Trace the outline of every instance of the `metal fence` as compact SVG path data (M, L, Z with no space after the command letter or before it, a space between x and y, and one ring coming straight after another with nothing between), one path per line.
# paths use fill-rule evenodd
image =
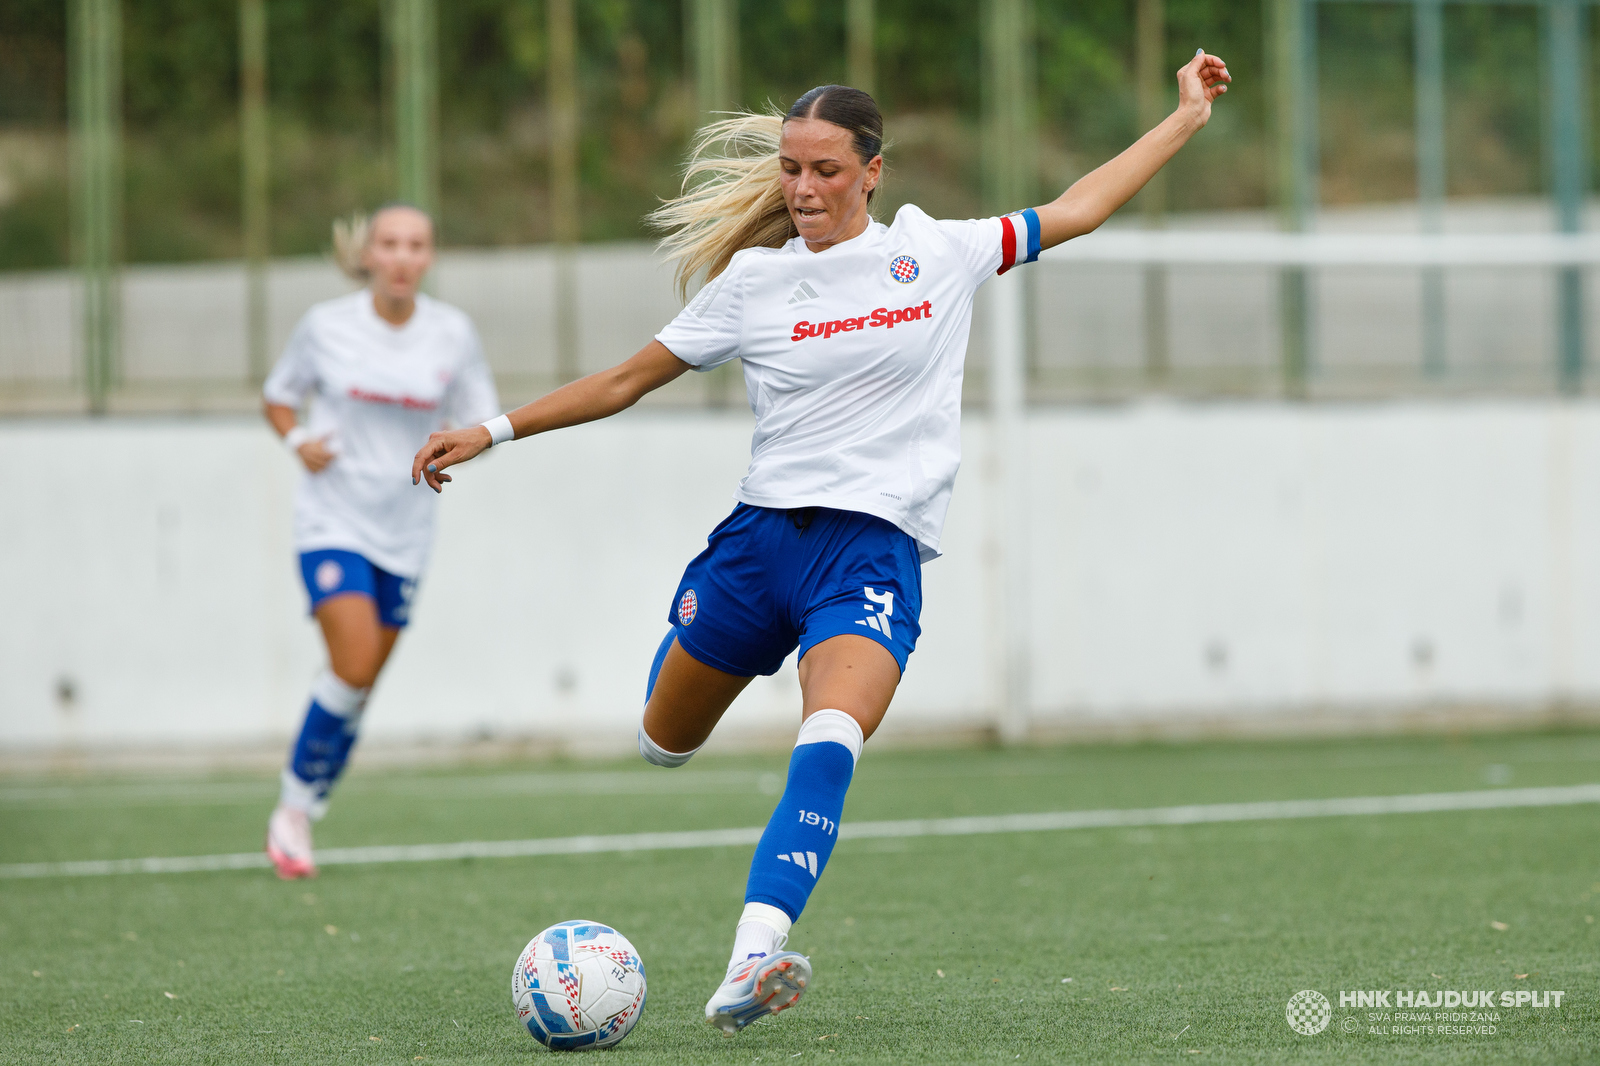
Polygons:
M1415 207L1328 212L1321 234L1273 231L1263 214L1184 220L1159 231L1111 227L1050 252L1020 273L1021 327L1014 341L1023 395L1029 403L1114 401L1149 393L1202 398L1247 397L1369 398L1395 395L1552 394L1563 382L1557 309L1564 272L1600 262L1600 235L1526 232L1547 215L1547 204L1533 201L1452 208L1446 219L1458 233L1417 234ZM669 274L646 243L443 252L435 276L436 292L472 315L508 403L528 399L567 379L615 363L640 348L680 308ZM119 276L122 339L119 369L102 402L112 412L247 411L257 406L257 376L249 349L250 271L237 263L130 267ZM72 414L89 406L73 306L82 293L80 276L65 271L0 277L0 412ZM349 290L350 285L325 258L273 260L262 273L267 351L279 351L298 317L313 303ZM743 404L735 366L709 375L689 375L649 402L717 406ZM966 390L968 403L987 404L995 344L989 326L993 301L985 291L977 304ZM1282 286L1287 269L1307 277L1309 358L1299 366L1284 345ZM1151 345L1149 278L1158 270L1164 338ZM1443 334L1430 339L1430 301L1438 295ZM1589 337L1584 361L1600 360L1599 338Z
M1026 396L1036 401L1117 398L1152 391L1183 395L1324 397L1475 391L1582 392L1591 345L1584 321L1587 259L1546 246L1543 259L1491 263L1459 241L1402 261L1327 262L1300 251L1205 263L1112 241L1093 263L1070 251L1030 272L1023 301ZM340 291L325 263L270 259L266 28L269 0L239 0L239 102L242 262L179 267L122 264L121 8L119 0L68 0L73 272L0 275L0 412L239 409L254 404L254 391L289 324L315 297ZM1446 203L1444 8L1480 0L1397 0L1414 18L1416 203L1391 210L1331 210L1319 205L1319 13L1357 0L1264 0L1278 209L1223 219L1168 216L1160 183L1139 204L1145 227L1218 232L1184 239L1237 244L1236 230L1275 229L1302 234L1350 231L1580 233L1589 181L1589 6L1597 0L1516 0L1538 11L1548 199L1476 206ZM675 307L662 275L642 248L578 246L579 176L575 9L572 0L552 0L544 7L553 246L496 252L451 251L440 264L438 291L476 314L509 396L523 396L633 350ZM1040 197L1034 0L984 0L980 17L982 185L989 210L1008 209ZM384 19L397 195L430 206L439 194L436 0L385 0ZM701 114L738 102L738 5L730 0L684 0L685 59ZM1166 105L1164 2L1139 0L1136 55L1141 121L1152 121ZM850 81L871 87L875 47L874 0L841 0ZM723 404L736 398L737 384L727 372L672 389L661 402ZM980 357L969 380L974 399L986 395L986 363ZM595 313L605 291L623 292L623 305ZM596 263L633 281L612 290Z

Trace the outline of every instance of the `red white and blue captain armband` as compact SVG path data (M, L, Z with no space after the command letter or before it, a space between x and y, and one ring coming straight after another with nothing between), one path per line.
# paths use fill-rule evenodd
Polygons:
M1003 274L1014 266L1035 262L1041 252L1041 235L1040 222L1035 209L1029 208L1000 218L1002 250L1001 263L997 273Z

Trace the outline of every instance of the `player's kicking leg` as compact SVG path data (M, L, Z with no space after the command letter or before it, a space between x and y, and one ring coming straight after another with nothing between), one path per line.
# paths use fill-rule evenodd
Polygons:
M760 1018L795 1006L811 982L813 970L804 955L783 950L791 927L803 909L831 855L846 794L865 738L858 715L877 728L900 677L899 663L879 642L845 635L817 644L802 658L800 671L806 713L791 758L786 789L759 843L747 883L746 904L736 926L733 949L723 981L706 1004L706 1022L731 1035ZM703 742L717 719L749 680L706 667L676 645L665 641L652 671L652 691L639 737L645 758L663 765L681 765ZM837 709L840 705L854 708L856 715Z
M852 635L837 635L802 650L800 677L805 713L791 759L785 791L757 847L747 883L746 904L738 922L728 972L706 1007L707 1022L731 1035L757 1019L795 1006L812 980L810 961L784 949L793 920L797 920L831 856L846 796L865 738L881 723L901 675L899 660L880 642Z
M757 847L747 884L746 905L736 926L733 950L724 980L706 1005L706 1021L730 1035L752 1022L796 1005L812 979L810 961L797 953L783 950L793 921L797 919L831 856L846 793L864 740L861 727L853 717L836 709L819 709L804 718L791 759L786 789Z
M684 765L699 749L724 711L752 678L720 671L695 659L676 644L675 632L669 632L654 657L647 684L646 710L638 735L641 755L651 763L670 768ZM739 923L734 956L724 981L707 1005L707 1020L731 1033L760 1017L795 1004L812 978L809 962L799 954L780 951L792 920L782 909L764 903L748 903L745 917Z

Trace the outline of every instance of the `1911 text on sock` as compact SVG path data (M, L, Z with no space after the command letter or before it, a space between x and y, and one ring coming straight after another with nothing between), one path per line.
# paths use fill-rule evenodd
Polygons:
M815 812L799 810L799 823L822 827L827 835L833 835L837 824L832 820Z

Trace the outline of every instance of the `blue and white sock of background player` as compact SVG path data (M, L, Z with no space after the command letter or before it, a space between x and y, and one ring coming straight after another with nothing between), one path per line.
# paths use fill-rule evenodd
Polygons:
M758 845L747 884L746 906L737 926L730 967L754 955L771 954L782 947L820 877L838 837L838 823L857 760L863 745L863 734L856 720L842 711L830 709L816 711L803 722L790 763L785 791Z
M370 688L353 688L326 668L314 680L311 693L312 698L301 730L282 775L280 804L305 811L314 820L325 814L328 793L343 770L356 737Z

